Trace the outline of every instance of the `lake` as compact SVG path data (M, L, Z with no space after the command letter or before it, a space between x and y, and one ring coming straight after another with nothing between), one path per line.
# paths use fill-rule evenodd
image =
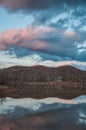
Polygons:
M0 130L39 130L86 130L86 96L84 95L80 96L71 100L67 100L56 98L48 98L37 100L38 99L26 98L18 99L6 98L0 99Z

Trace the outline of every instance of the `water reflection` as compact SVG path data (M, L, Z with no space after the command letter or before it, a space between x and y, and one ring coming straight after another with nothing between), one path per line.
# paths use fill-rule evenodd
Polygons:
M81 111L81 109L78 113L78 119L77 123L79 124L86 125L86 111Z
M6 98L4 97L2 98L0 98L0 102L1 106L5 101L6 103Z
M86 97L84 96L85 97L80 97L76 99L68 101L56 98L49 98L40 100L30 99L31 98L25 99L14 99L8 98L4 99L0 99L1 104L0 107L0 130L5 130L9 129L10 130L10 126L11 128L12 126L13 130L28 130L28 128L31 130L86 130ZM8 122L9 119L9 124Z

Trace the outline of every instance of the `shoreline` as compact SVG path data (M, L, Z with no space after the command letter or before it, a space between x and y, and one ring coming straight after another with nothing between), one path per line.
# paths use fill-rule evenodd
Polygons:
M36 82L31 83L33 82L29 83L25 86L27 87L24 87L21 85L20 84L18 88L18 86L16 87L12 87L12 83L10 87L5 85L0 85L0 97L2 98L6 97L17 98L32 98L39 99L51 97L55 97L65 99L71 99L77 97L81 95L85 95L86 94L86 90L85 88L86 84L84 83L85 84L81 83L72 83L64 82L66 83L58 82L45 82L47 83L41 82L38 83Z

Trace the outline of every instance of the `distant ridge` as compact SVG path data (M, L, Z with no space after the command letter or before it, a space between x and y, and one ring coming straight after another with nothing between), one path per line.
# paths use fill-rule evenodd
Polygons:
M27 66L21 66L17 65L19 66L15 65L17 66L13 66L1 69L0 70L2 70L10 68L18 68L16 67L21 68L46 68L50 69L48 68L52 69L56 69L63 68L61 69L67 68L67 69L69 68L72 69L70 68L78 70L85 72L86 72L85 70L82 70L78 68L71 65L66 65L54 67L45 66L43 65L39 65Z

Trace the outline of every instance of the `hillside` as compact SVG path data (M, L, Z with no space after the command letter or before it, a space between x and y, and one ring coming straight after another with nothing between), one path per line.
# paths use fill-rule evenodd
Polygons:
M54 67L36 66L27 67L17 66L12 66L14 67L5 68L7 69L0 70L0 85L3 85L8 87L15 88L18 97L31 97L38 98L51 97L58 96L56 97L66 98L70 98L78 96L84 94L86 94L86 71L83 71L75 68L71 66L64 66L53 68ZM3 94L9 96L9 94L5 93ZM11 96L12 98L12 93Z
M22 80L26 81L28 80L30 82L39 82L54 81L59 80L66 81L77 82L81 82L85 83L86 81L86 71L83 71L75 68L71 66L65 66L53 68L54 67L50 68L52 67L38 66L26 67L19 66L15 66L5 69L2 70L1 73L2 80L5 80L1 82L4 83L9 81L7 80L19 80L20 82L20 80L24 81Z

